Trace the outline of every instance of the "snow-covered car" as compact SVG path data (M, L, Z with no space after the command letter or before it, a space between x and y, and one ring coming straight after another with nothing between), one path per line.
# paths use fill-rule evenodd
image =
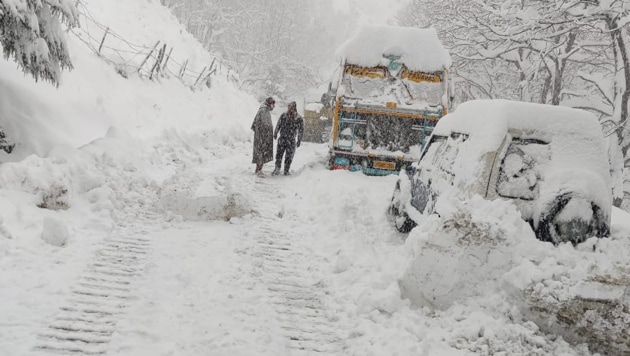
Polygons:
M571 108L503 100L476 100L461 104L456 111L440 119L418 161L400 173L388 211L397 229L402 232L409 232L425 214L439 213L439 199L447 193L465 197L477 194L487 199L510 199L518 208L524 220L530 224L538 239L556 244L568 241L579 243L592 236L603 237L609 235L612 204L610 175L606 144L597 119L591 113Z

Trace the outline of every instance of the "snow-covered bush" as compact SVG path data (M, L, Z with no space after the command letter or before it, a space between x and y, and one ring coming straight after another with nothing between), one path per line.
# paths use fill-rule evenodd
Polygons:
M10 154L15 146L15 145L11 140L7 138L5 132L0 127L0 150Z
M68 189L60 184L53 184L41 194L41 202L37 206L40 208L54 210L65 210L69 208Z

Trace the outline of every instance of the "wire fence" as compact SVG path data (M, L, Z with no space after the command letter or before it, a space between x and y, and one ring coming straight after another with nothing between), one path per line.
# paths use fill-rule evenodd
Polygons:
M117 72L125 78L135 74L143 78L155 80L161 77L175 77L193 90L201 85L211 86L211 77L221 74L225 74L229 80L236 80L229 68L228 61L217 57L208 58L208 63L200 70L191 67L188 58L180 62L175 59L173 53L174 47L170 47L159 39L153 45L139 45L128 41L122 36L95 19L85 5L78 1L76 5L79 12L79 25L70 31L91 50L105 61L115 67Z

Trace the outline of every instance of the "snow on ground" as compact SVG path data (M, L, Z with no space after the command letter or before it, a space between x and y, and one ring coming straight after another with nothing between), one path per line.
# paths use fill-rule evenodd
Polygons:
M217 76L212 88L194 92L174 80L165 79L159 84L135 78L123 79L75 40L70 40L76 71L64 74L64 84L57 90L23 77L10 62L0 62L0 77L3 123L9 112L23 118L11 128L26 141L11 162L0 164L0 355L54 354L55 349L124 355L298 355L317 350L330 355L488 355L591 355L584 345L545 333L525 316L511 293L526 285L537 287L540 296L560 295L590 275L627 278L630 229L629 214L613 209L612 238L575 247L556 247L535 241L512 207L504 203L473 200L461 206L454 202L452 212L486 224L487 231L499 233L495 274L488 280L489 267L473 259L484 247L465 249L455 243L459 235L434 216L416 228L406 240L388 223L385 213L396 177L368 177L361 174L324 169L326 145L304 143L297 152L291 176L258 178L252 174L250 125L259 103ZM156 2L108 0L111 16L131 16L130 20L116 19L118 33L133 32L136 39L151 42L151 34L132 27L135 14L142 13L145 28L169 28L164 34L179 34L179 25L170 22ZM461 285L424 306L405 293L404 287L417 256L424 253L456 263L426 265L430 272L417 278L434 292ZM441 257L433 247L441 246L448 252ZM125 12L110 10L124 2ZM103 2L84 2L89 6L105 6ZM472 281L483 283L484 289L473 288ZM282 109L273 111L274 123ZM469 281L459 277L464 270Z

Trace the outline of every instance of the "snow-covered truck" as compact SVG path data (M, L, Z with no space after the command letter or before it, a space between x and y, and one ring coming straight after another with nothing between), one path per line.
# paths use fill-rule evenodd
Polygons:
M450 104L448 70L451 63L450 56L439 40L435 28L424 29L388 26L365 26L339 48L336 53L341 61L334 77L328 94L332 101L333 115L328 164L330 169L343 169L363 172L370 175L385 175L395 173L419 159L421 152L437 121L447 113Z

